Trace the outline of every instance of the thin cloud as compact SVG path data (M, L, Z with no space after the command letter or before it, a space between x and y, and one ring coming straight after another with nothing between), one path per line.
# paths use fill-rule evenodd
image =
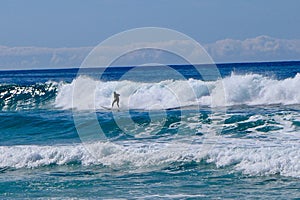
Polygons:
M91 51L92 47L68 48L54 48L32 47L12 47L0 46L0 70L7 69L28 69L51 68L63 68L78 67L82 61L87 55Z
M229 39L221 40L211 44L205 45L205 47L210 55L211 55L215 62L241 62L266 61L289 60L300 60L300 40L291 40L279 39L267 36L257 36L259 37L242 40L237 40Z
M300 60L300 40L291 40L279 39L267 36L258 36L258 37L242 40L226 39L217 41L213 43L204 45L204 47L213 60L218 63L229 62L249 62L266 61L289 60ZM53 68L62 68L79 67L85 58L94 47L64 48L53 48L31 47L14 47L0 46L0 69L30 69ZM143 63L145 61L153 63L159 63L160 61L171 64L178 64L179 61L172 56L168 55L162 51L138 51L128 55L120 60L126 65ZM181 52L186 55L190 55L190 58L195 58L199 53L192 42L188 41L170 41L155 44L163 49L171 47ZM119 52L123 52L135 46L138 47L148 46L150 44L142 43L138 45L136 44L125 46L108 46L100 49L106 53L99 52L97 59L99 59L103 61L112 59L108 56L117 54Z

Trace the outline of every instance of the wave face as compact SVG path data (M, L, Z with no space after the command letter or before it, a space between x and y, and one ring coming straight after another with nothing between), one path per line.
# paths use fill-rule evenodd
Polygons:
M232 75L224 78L224 79L212 82L206 82L199 80L192 79L186 80L167 80L156 83L146 83L127 81L113 81L105 82L99 81L83 76L76 79L71 83L62 85L59 87L57 96L55 102L55 106L64 109L72 109L72 95L76 84L76 90L81 92L75 94L76 103L74 107L79 110L92 109L102 109L102 106L111 107L112 94L115 90L121 94L120 106L124 108L135 109L164 109L187 106L199 105L210 106L213 99L217 99L221 96L226 96L225 104L222 102L213 105L215 106L252 105L259 105L280 104L287 105L300 103L300 91L298 88L300 85L300 74L297 74L295 77L282 80L273 79L256 74L250 74L242 75L230 74ZM96 98L95 104L90 104L86 102L93 102ZM93 95L95 92L95 98Z
M45 107L49 102L55 98L57 91L57 83L55 82L46 82L48 83L40 84L36 84L27 86L13 85L15 84L9 85L0 85L0 107L4 110L13 110L32 109Z

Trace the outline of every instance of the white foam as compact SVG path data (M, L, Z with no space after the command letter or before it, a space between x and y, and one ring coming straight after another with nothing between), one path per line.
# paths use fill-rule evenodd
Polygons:
M253 74L239 75L234 74L221 80L213 82L204 82L200 80L191 79L187 80L167 80L155 83L146 83L129 81L125 80L121 81L112 81L104 82L83 76L74 79L72 83L61 85L58 89L58 93L55 102L55 106L60 108L67 109L75 108L80 110L91 109L102 109L102 106L109 107L111 106L113 92L116 91L121 94L120 99L120 105L122 108L139 109L163 109L193 105L221 106L244 105L242 104L253 105L258 105L281 104L287 105L294 104L300 104L300 74L298 74L293 78L289 78L282 80L272 79L261 75ZM226 96L226 102L219 100ZM73 99L77 99L74 104ZM74 88L77 91L74 93Z
M211 151L210 156L209 162L215 163L217 167L232 166L236 171L240 171L245 174L258 176L277 174L285 176L300 177L300 152L299 145L295 146L268 144L255 141L246 141L242 142L239 140L235 140L238 144L233 146L232 142L228 147L216 148ZM245 142L250 142L247 147L240 144Z
M298 74L293 78L289 78L282 80L277 80L268 78L261 75L254 74L238 75L233 74L229 77L225 78L222 80L224 87L227 101L227 105L234 105L245 104L249 105L278 104L282 104L286 105L291 104L300 104L300 90L298 90L300 83L300 74Z
M67 109L75 108L80 110L91 109L102 109L102 106L109 107L111 106L113 92L116 91L121 94L120 99L120 106L124 108L141 109L163 109L191 105L196 105L197 96L208 95L208 91L205 83L201 81L197 81L192 79L187 81L178 81L168 80L156 83L146 83L127 81L116 81L104 82L92 79L84 76L80 76L71 83L69 84L65 84L58 88L58 92L55 103L56 107ZM73 95L76 100L76 104L73 100ZM194 86L196 94L192 91ZM75 88L77 92L73 92Z
M245 174L254 175L262 175L279 174L285 176L300 177L300 153L299 136L296 136L291 139L285 139L278 137L278 140L268 141L249 139L228 138L220 136L210 136L198 143L199 137L191 138L189 143L186 137L184 141L176 140L165 142L152 141L152 142L123 141L118 143L106 142L98 142L87 144L89 151L82 144L58 146L38 146L34 145L22 146L0 146L0 167L27 168L37 167L51 165L55 164L62 165L73 163L78 163L82 165L103 165L115 169L128 171L145 170L143 171L159 169L171 166L175 163L188 163L192 161L199 162L203 159L210 163L214 163L218 167L230 167L236 171L240 171Z

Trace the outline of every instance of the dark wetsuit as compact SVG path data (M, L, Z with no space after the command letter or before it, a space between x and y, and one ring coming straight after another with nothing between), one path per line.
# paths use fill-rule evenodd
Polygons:
M114 105L114 103L117 103L118 108L119 106L119 97L121 95L115 92L114 93L114 99L112 103L112 108Z

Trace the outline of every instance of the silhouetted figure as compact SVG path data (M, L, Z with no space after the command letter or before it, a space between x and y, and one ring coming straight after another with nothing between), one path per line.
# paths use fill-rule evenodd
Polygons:
M116 102L119 109L119 97L121 95L115 92L114 93L114 99L112 103L112 107L114 106L114 102L115 104Z

